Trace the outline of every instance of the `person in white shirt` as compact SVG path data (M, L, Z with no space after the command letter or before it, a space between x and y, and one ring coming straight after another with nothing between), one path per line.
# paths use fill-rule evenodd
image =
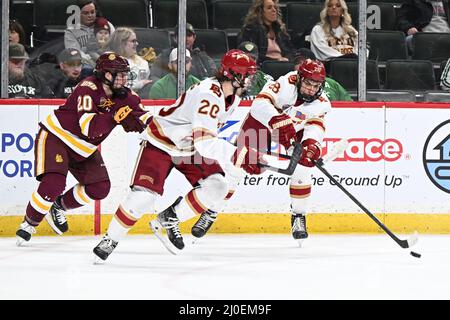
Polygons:
M169 208L158 214L156 220L151 221L151 228L170 252L175 253L184 248L184 243L178 224L202 213L207 208L213 208L224 199L228 191L228 184L222 164L234 167L238 170L252 174L260 174L263 170L257 163L265 163L261 153L253 149L242 147L237 147L226 141L218 138L218 128L225 123L228 117L239 103L241 95L249 77L256 72L256 63L241 50L234 49L229 51L223 56L219 70L215 77L208 78L192 86L172 105L161 109L151 120L146 130L132 178L131 190L116 212L103 239L94 249L95 255L105 261L120 240L139 219L152 208L157 197L163 194L165 181L174 167L185 176L194 188L183 198L179 198ZM168 240L160 233L162 229L166 229Z
M149 78L150 74L150 69L147 61L137 54L138 41L135 33L131 28L119 27L115 31L110 37L107 46L108 49L126 58L130 66L130 78L128 84L129 88L137 92L147 84L151 82Z
M345 56L354 57L358 54L358 34L356 30L352 25L352 20L348 10L347 3L343 0L326 0L323 9L320 13L320 18L321 22L312 29L310 36L311 49L317 58L322 61L327 61L333 58L341 57Z
M277 80L268 82L253 102L249 113L242 126L237 139L237 145L246 145L248 149L265 150L270 153L271 142L280 143L290 154L293 150L292 141L302 142L302 152L299 164L291 177L289 190L291 202L291 225L293 238L301 242L308 237L306 225L306 215L309 211L309 199L312 187L311 178L311 171L315 161L320 158L322 149L321 145L325 134L325 115L331 111L331 103L324 92L325 70L323 63L317 60L306 59L299 65L297 70L288 73ZM201 216L192 229L192 235L198 238L204 236L217 217L217 212L209 207ZM230 189L225 200L230 199L243 175L239 174L227 173Z

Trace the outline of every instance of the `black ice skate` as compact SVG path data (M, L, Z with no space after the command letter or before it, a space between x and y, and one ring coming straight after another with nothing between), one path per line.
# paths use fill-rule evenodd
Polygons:
M20 226L20 227L16 232L16 246L20 246L25 242L29 241L31 238L32 234L36 233L36 231L34 227L27 222L25 220Z
M105 261L112 252L116 247L118 244L118 242L111 239L108 235L109 234L105 234L105 235L101 241L93 250L94 254L99 258Z
M68 230L68 227L67 220L65 216L65 212L66 212L61 203L61 196L58 196L57 198L51 207L48 214L45 217L47 221L53 230L59 235L61 235Z
M291 219L291 227L292 235L294 239L298 240L300 246L302 245L302 241L308 237L307 229L306 224L306 218L304 214L292 214Z
M191 230L192 235L197 238L200 238L204 236L208 231L209 230L216 219L218 214L214 211L208 209L208 210L202 213L200 217L197 221L193 226Z
M183 199L180 196L172 205L157 215L157 219L150 221L150 227L157 237L163 244L171 253L176 255L179 251L183 249L185 245L179 228L179 220L174 209L174 207ZM166 230L168 241L167 240L162 233L162 229Z

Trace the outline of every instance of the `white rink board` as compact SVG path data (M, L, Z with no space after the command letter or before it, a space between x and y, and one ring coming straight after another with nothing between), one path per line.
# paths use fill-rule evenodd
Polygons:
M424 169L422 155L426 139L435 128L450 118L450 108L383 108L379 107L357 108L352 103L351 107L336 107L326 118L326 140L332 141L344 138L352 141L344 157L325 166L331 173L345 179L343 185L371 211L382 213L415 213L446 214L450 213L450 195L432 183ZM38 185L35 179L26 174L14 173L14 163L27 162L33 164L34 156L32 148L25 153L27 137L35 137L38 129L37 122L56 106L0 105L3 115L0 119L1 146L0 153L0 190L1 194L0 215L22 215L31 194ZM261 176L242 182L231 201L228 202L225 212L232 213L277 213L289 211L289 194L285 176L267 172ZM138 147L138 134L125 134L121 128L117 128L102 146L102 152L111 178L112 188L108 198L101 202L101 213L113 213L126 194ZM312 212L323 213L347 213L360 212L355 204L316 169L313 175L316 180L311 199L313 205ZM155 210L163 208L173 201L177 196L188 191L190 187L182 175L174 170L167 183L164 197L157 202ZM228 138L235 136L241 124L237 122L221 132L221 137ZM230 120L238 121L247 113L250 108L242 107L237 110ZM369 185L360 186L345 183L349 181L357 181L363 178L370 181ZM10 144L12 138L24 137L23 145ZM93 206L88 206L73 213L93 213ZM386 145L381 152L375 147L386 141L395 141ZM441 134L431 142L438 144L444 138ZM69 189L76 181L71 177L66 184ZM398 146L402 149L397 160L395 150ZM380 156L393 160L385 162ZM286 162L280 162L280 166L286 166ZM373 146L371 153L368 147ZM394 152L387 149L394 148Z

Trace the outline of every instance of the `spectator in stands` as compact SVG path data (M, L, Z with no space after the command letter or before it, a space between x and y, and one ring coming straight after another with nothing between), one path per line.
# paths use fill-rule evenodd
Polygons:
M81 74L82 64L82 60L80 51L76 49L71 48L63 50L58 57L59 64L57 67L59 71L57 78L58 80L54 89L55 97L60 98L67 98L73 91L77 85L82 79Z
M344 87L332 78L326 77L324 87L324 92L330 101L352 101L352 99ZM295 69L297 70L299 65L306 59L311 59L315 61L316 57L313 52L309 49L305 48L300 48L302 49L297 50L294 57Z
M95 39L94 30L95 23L98 18L99 13L97 9L98 7L95 0L77 0L76 3L80 9L80 24L79 28L76 26L67 26L64 36L64 40L65 48L74 48L80 51L82 56L83 67L92 70L96 60L87 53L87 44ZM112 24L108 22L111 33L115 32Z
M310 40L311 50L320 61L327 61L333 58L341 57L346 58L356 58L358 51L358 34L356 30L352 25L352 19L348 11L347 3L343 0L325 0L324 7L320 13L320 23L313 27L310 36Z
M255 43L259 49L259 56L258 60L261 65L266 60L291 61L293 50L290 37L282 20L281 12L279 6L279 0L255 0L244 20L244 24L238 39L238 43L248 41Z
M150 69L147 61L138 55L137 52L138 41L135 33L131 28L123 27L119 27L114 31L109 40L107 46L108 49L126 58L130 67L130 75L128 85L128 87L137 92L152 81L149 79L150 73Z
M217 70L216 64L212 58L208 56L206 52L200 48L196 47L195 46L196 35L194 27L190 23L186 23L186 48L190 51L192 62L191 74L197 78L202 80L208 77L214 76ZM168 68L169 58L172 49L166 49L162 51L152 66L151 79L155 82L169 72ZM177 46L178 36L178 27L175 27L174 34L174 41L175 47Z
M440 80L440 85L442 90L450 91L450 59L448 59L446 64L442 72Z
M48 87L43 79L38 75L29 70L25 64L29 57L23 45L19 43L13 43L9 45L9 71L8 94L8 98L53 98L54 96L52 90Z
M106 51L108 41L110 37L111 33L110 26L108 20L102 17L98 17L95 22L94 27L94 36L96 37L90 40L87 45L87 54L91 55L92 60L96 61L100 55Z
M149 94L148 99L175 99L178 97L177 92L177 62L178 64L177 48L174 48L170 54L168 67L171 72L155 82L151 88ZM200 82L200 80L194 76L190 74L190 72L192 65L192 61L191 56L189 50L186 50L186 76L185 87L186 89L190 87L195 84Z
M258 67L257 72L250 78L250 82L246 89L246 90L242 97L244 99L251 99L255 98L258 93L262 90L267 81L272 81L274 80L272 76L267 74L260 70L258 63L258 59L259 55L258 48L253 42L245 41L239 45L237 49L241 50L250 56L256 63Z
M405 0L397 13L397 27L406 34L406 42L408 49L410 55L413 51L412 44L412 39L414 34L418 32L439 32L446 33L450 32L450 10L448 1L435 0L431 1L425 0Z
M33 49L29 46L27 44L26 34L22 25L16 20L10 20L9 23L9 43L19 43L23 45L27 53L30 54L32 50Z

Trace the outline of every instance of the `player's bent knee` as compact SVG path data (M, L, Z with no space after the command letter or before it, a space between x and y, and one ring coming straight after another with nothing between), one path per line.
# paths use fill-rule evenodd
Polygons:
M103 181L91 184L85 186L85 191L88 196L92 199L95 200L101 200L105 198L106 198L109 193L111 186L111 184L109 180L104 180L106 181Z
M201 187L212 191L211 192L210 194L211 196L220 200L224 199L228 193L229 187L227 179L221 174L214 174L210 176L209 176L201 182Z
M64 192L66 184L66 178L64 175L57 173L45 173L41 179L38 189L38 194L42 196L45 199L52 202L56 200L56 198Z
M131 214L136 218L139 218L146 213L150 213L153 209L155 199L158 195L154 192L148 189L141 187L133 187L125 199L121 204L124 209Z

